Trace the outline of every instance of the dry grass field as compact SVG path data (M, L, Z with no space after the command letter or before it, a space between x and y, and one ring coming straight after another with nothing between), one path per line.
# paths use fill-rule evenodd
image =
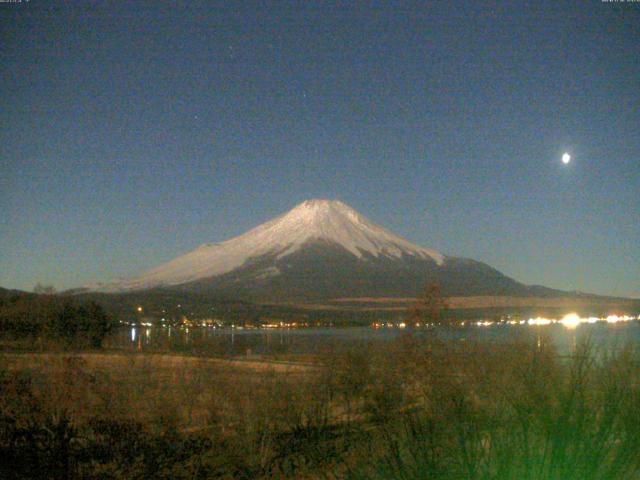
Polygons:
M587 344L578 346L570 358L558 356L551 342L517 339L504 343L448 342L406 334L389 343L343 345L318 354L313 365L253 360L232 360L160 354L90 352L68 353L4 353L0 358L0 478L254 478L559 479L633 479L640 475L640 355L634 347L611 352L597 351Z

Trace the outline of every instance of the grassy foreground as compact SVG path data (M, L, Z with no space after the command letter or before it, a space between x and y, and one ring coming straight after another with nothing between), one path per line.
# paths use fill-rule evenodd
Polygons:
M216 360L164 355L73 354L3 354L0 358L0 478L204 478L555 479L631 479L640 477L640 353L630 348L613 352L596 351L587 345L579 346L570 358L560 358L548 341L515 340L501 344L438 341L406 335L391 343L330 348L316 358L314 366Z

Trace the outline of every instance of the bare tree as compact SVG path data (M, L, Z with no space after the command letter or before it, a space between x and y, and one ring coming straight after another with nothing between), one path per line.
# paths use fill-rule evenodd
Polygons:
M445 322L445 314L448 309L446 301L442 296L440 287L438 283L433 283L426 286L423 295L418 298L414 304L410 307L407 322L409 326L415 326L418 324L441 324Z

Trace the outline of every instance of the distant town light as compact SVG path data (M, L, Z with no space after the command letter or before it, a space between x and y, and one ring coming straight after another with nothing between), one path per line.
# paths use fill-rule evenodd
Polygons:
M575 313L572 313L565 315L560 321L561 324L568 329L575 329L583 320ZM584 321L586 322L586 318Z
M548 325L552 323L552 320L540 317L536 317L538 318L533 318L529 319L527 323L530 325Z

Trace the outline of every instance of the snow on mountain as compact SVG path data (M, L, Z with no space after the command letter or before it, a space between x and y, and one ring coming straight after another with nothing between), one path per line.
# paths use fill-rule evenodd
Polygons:
M445 258L438 252L415 245L373 223L342 202L326 200L308 200L298 205L290 211L239 236L220 243L203 245L196 249L145 273L137 278L92 286L94 290L115 292L116 291L139 290L162 286L178 285L201 279L217 276L230 272L254 258L270 254L282 258L300 249L310 241L323 241L338 245L360 259L368 254L377 257L384 256L394 258L400 258L407 255L424 259L431 259L441 266Z

